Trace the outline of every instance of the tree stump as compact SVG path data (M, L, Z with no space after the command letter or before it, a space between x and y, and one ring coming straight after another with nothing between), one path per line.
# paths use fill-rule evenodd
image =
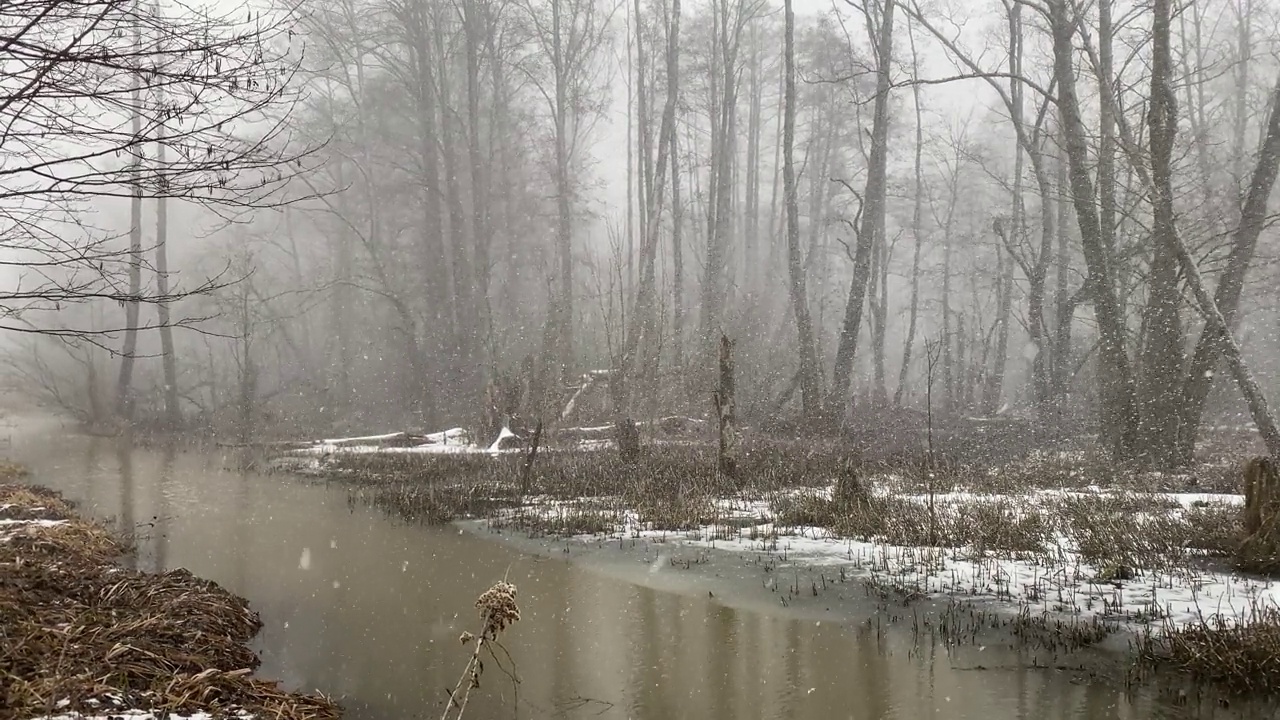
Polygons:
M1237 557L1239 564L1247 569L1270 573L1280 569L1280 473L1274 460L1268 457L1255 457L1246 464L1244 472L1245 497L1244 522L1244 538Z
M719 444L718 465L721 473L732 478L737 478L738 438L736 428L736 409L735 404L734 365L732 355L733 341L722 335L719 346L719 386L712 396L719 421Z
M615 422L615 436L621 458L626 461L633 461L639 458L640 452L640 443L638 426L630 417L620 419Z

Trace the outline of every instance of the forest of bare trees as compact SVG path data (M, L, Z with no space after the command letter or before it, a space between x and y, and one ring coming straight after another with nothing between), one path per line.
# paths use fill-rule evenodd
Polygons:
M250 437L406 427L474 426L494 405L528 425L559 422L567 392L607 370L613 422L711 412L722 336L733 339L738 415L746 425L795 419L805 431L853 430L872 418L926 409L935 417L1018 417L1046 434L1095 431L1116 458L1162 469L1188 464L1203 426L1252 421L1280 454L1266 399L1280 389L1277 234L1270 200L1280 161L1280 7L1269 0L987 0L983 2L692 0L312 0L302 9L235 7L222 20L172 2L23 0L0 9L0 44L5 48L3 232L8 367L24 388L98 426L128 424Z

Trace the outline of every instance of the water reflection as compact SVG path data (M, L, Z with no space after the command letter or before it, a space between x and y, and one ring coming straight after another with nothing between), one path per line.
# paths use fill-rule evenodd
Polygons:
M97 515L131 523L137 518L155 518L155 529L139 536L144 567L185 567L250 598L266 624L255 644L265 660L261 672L293 686L348 697L349 716L355 720L438 716L467 658L457 636L464 630L477 631L474 597L504 575L518 585L524 618L504 637L521 682L515 684L496 663L487 663L482 686L468 708L468 717L511 717L513 705L524 718L705 718L739 720L774 718L887 720L925 717L1060 720L1071 718L1229 717L1217 708L1178 713L1143 699L1128 701L1112 687L1074 682L1069 673L1029 669L1007 653L969 648L951 654L917 646L896 632L784 619L722 607L714 598L667 594L602 576L577 565L531 558L455 530L412 527L348 504L343 490L228 469L236 458L168 450L113 448L115 463L104 463L107 440L74 437L15 440L14 456L32 466L38 481L61 490Z

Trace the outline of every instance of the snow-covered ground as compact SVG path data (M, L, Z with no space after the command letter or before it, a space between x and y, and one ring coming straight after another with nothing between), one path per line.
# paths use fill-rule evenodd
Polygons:
M656 530L635 511L604 497L565 502L535 497L525 507L504 511L506 521L524 518L544 519L550 527L572 526L574 518L591 517L613 527L602 536L612 539L631 538L694 548L716 548L739 554L767 557L775 564L866 580L875 586L919 597L929 596L991 601L1012 611L1042 612L1082 620L1108 620L1137 628L1142 626L1175 627L1219 618L1228 623L1248 622L1260 607L1280 607L1280 582L1203 568L1201 563L1187 562L1171 569L1133 568L1132 580L1115 577L1115 568L1099 568L1085 562L1070 536L1056 529L1042 552L982 552L972 547L900 546L876 539L864 540L839 537L824 528L775 524L774 499L721 499L713 502L715 522L687 531ZM1043 490L1020 495L989 495L961 492L934 495L934 503L952 506L1005 500L1045 509L1067 497L1104 498L1117 495L1098 488L1079 491ZM1146 498L1153 508L1170 507L1169 514L1200 506L1242 506L1243 496L1201 493L1151 493ZM792 491L783 495L830 497L833 488ZM599 544L602 534L576 534L574 541ZM898 498L927 503L927 495L903 495Z

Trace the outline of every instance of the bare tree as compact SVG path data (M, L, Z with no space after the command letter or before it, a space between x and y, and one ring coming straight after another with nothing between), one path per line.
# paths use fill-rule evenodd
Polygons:
M299 173L312 147L293 142L285 121L299 98L293 79L301 56L289 43L295 22L288 12L265 16L238 6L211 12L178 5L163 11L154 5L121 0L69 3L56 0L25 0L0 7L0 34L10 55L0 87L0 122L5 158L0 215L0 243L19 257L14 264L28 271L18 287L0 293L4 329L90 339L155 327L141 324L137 307L210 290L216 283L152 293L142 288L141 199L178 198L229 213L276 203L275 191ZM129 198L133 203L129 249L116 248L113 235L79 220L79 206L93 198ZM128 313L122 324L109 322L96 329L62 326L44 312L95 299L124 302ZM119 403L127 407L131 371L122 363ZM147 163L145 149L155 144L160 162ZM171 320L170 324L190 324L190 319Z
M558 379L564 383L571 376L574 363L574 295L573 222L575 187L574 170L583 150L582 142L603 110L604 94L601 61L611 19L618 6L612 3L601 4L593 0L531 0L525 5L535 44L541 49L546 66L545 72L531 72L530 76L552 115L553 177L556 200L556 252L560 287L556 302Z
M853 367L870 269L872 248L885 231L885 212L887 189L887 153L889 122L888 104L891 87L892 37L895 0L883 0L877 16L869 2L864 9L868 35L875 50L877 79L872 132L872 146L866 182L864 207L858 233L854 272L849 292L834 366L832 389L826 408L837 418L843 418L848 399Z
M783 179L790 297L798 332L799 375L803 411L806 418L815 419L821 414L819 374L812 321L808 305L805 273L802 266L799 238L799 222L794 163L794 146L796 109L795 68L795 22L790 0L785 1L785 34L784 49L785 79L783 132Z

